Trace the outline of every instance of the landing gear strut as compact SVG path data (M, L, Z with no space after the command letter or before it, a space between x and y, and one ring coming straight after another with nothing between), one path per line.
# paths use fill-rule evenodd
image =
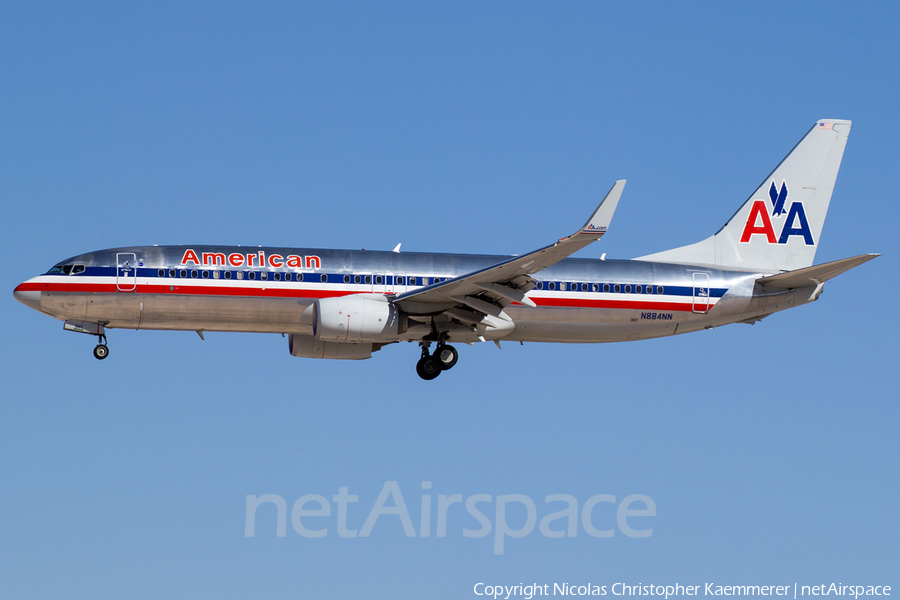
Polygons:
M105 359L109 354L109 350L105 333L105 328L104 324L98 323L94 323L72 320L68 320L64 322L63 330L91 335L98 338L97 346L93 349L93 354L96 359L101 360Z
M433 355L429 353L430 342L421 342L422 354L416 366L417 373L423 380L431 380L439 376L442 371L451 369L458 362L458 352L454 347L447 344L441 338Z

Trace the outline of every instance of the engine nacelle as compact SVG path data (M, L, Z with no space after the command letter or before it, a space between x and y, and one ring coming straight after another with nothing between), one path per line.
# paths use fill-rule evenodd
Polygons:
M320 340L344 343L377 342L386 342L395 341L400 330L401 318L397 308L382 295L376 294L355 294L353 295L320 299L315 303L314 337Z
M371 358L374 344L370 343L345 343L322 341L307 335L289 334L289 349L291 354L296 357L309 358L340 359L358 360Z

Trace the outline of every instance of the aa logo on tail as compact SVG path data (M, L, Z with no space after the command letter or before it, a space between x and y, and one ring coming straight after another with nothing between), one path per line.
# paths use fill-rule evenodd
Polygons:
M754 200L740 239L740 243L750 243L753 235L764 235L768 244L786 244L792 235L802 237L806 245L815 245L803 205L800 201L791 202L786 210L789 194L787 183L783 181L779 189L773 180L768 191L772 206L770 218L769 209L765 200ZM775 225L780 225L780 235L776 236L773 220Z

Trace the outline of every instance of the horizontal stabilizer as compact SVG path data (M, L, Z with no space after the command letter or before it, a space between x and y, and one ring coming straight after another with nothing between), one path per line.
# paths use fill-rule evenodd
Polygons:
M770 276L763 277L757 280L757 283L776 288L788 289L821 284L847 271L879 256L877 252L839 260Z

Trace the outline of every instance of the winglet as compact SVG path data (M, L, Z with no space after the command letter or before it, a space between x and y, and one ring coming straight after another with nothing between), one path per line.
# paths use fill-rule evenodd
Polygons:
M594 213L577 233L602 236L607 230L610 224L623 190L626 180L618 180L598 206Z

